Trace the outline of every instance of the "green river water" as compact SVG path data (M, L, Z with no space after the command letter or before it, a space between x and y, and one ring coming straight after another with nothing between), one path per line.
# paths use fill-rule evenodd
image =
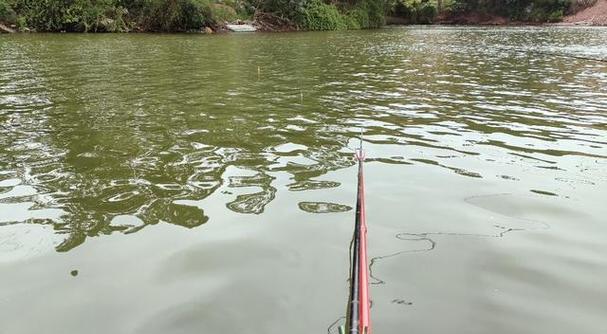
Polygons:
M607 63L565 56L607 59L607 29L563 27L526 28L410 27L370 31L270 34L182 35L117 34L107 35L40 34L0 36L0 333L116 334L125 333L336 333L330 325L345 313L348 288L348 250L354 219L356 169L352 154L362 130L367 158L365 171L372 281L374 333L607 334Z

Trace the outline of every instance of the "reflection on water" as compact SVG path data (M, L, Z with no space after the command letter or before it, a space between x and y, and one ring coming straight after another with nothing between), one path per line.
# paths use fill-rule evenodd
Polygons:
M346 205L342 205L334 203L320 202L299 202L298 205L300 209L307 212L316 213L344 212L352 210L352 207Z
M551 333L564 328L592 334L600 324L601 296L595 289L601 246L592 236L599 235L607 178L607 64L563 55L607 58L607 30L596 28L457 28L400 28L359 32L204 36L190 35L17 35L0 37L0 264L55 250L67 253L47 264L66 274L78 268L68 287L55 278L61 302L49 297L59 311L73 314L72 292L105 291L94 308L112 313L124 290L109 292L90 278L118 272L136 303L131 312L112 314L146 333L209 328L219 333L243 331L236 326L264 318L268 321L257 329L263 334L284 332L284 323L293 324L292 332L309 332L311 318L320 329L339 316L344 299L330 282L343 286L344 278L331 276L337 249L346 254L347 243L335 236L351 235L351 227L328 223L351 218L356 182L352 153L362 129L368 160L367 190L373 274L383 290L373 290L377 332L398 332L405 322L411 332L444 332L457 327L480 333L502 327L505 333L531 333L521 320L544 325L532 333ZM546 312L571 296L588 302L574 311L558 309L556 322ZM178 242L159 248L176 235L168 224L175 224L184 247L178 255L168 253ZM266 309L234 310L235 305L256 306L260 299L273 301ZM19 285L27 271L11 269L8 284ZM226 221L242 223L237 232L211 229ZM326 272L326 291L309 272ZM141 268L132 265L123 254L132 251ZM74 321L69 332L77 333L88 324ZM112 244L95 254L96 240ZM438 313L445 314L442 322L423 320ZM10 292L0 295L0 308L8 303ZM307 312L306 323L298 323L298 312ZM163 282L177 282L183 290L174 290ZM208 232L220 240L201 242ZM436 279L445 277L458 283L451 285ZM51 293L47 286L31 290ZM64 268L53 261L68 261Z
M274 183L276 173L290 173L289 191L309 191L341 186L338 182L315 179L327 172L353 165L348 144L363 128L371 161L390 164L421 164L449 170L465 177L493 178L496 165L523 165L531 169L546 168L557 177L540 189L529 187L535 193L558 197L558 181L574 187L577 182L590 183L607 155L606 142L607 71L604 63L534 53L508 52L508 48L534 47L574 55L605 56L604 29L459 29L409 30L395 29L372 33L276 35L200 38L196 36L18 36L0 39L0 120L2 135L0 142L0 209L2 225L23 222L53 224L56 232L66 238L56 249L66 252L94 235L134 231L161 222L195 228L210 219L198 208L174 204L178 200L204 200L225 182L236 194L226 208L244 214L261 214L278 193ZM348 207L339 204L299 203L301 209L310 212L343 211ZM229 167L235 166L243 174L221 178ZM514 175L496 175L506 180L521 181Z

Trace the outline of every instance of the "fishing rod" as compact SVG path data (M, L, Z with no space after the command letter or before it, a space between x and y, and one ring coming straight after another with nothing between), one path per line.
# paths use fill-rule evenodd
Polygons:
M365 217L365 204L364 187L363 164L365 157L362 145L362 135L361 133L360 145L355 154L355 157L358 162L358 181L355 223L351 248L350 289L346 321L346 325L339 328L340 334L371 334L370 319L370 302L368 289L369 275L367 257L367 227Z

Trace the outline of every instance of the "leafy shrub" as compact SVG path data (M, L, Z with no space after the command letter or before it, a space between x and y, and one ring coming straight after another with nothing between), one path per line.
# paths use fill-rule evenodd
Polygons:
M65 1L49 0L22 0L15 3L15 10L25 17L27 25L37 30L46 31L55 31L66 30L67 27L72 25L74 18L68 14L73 4L67 3Z
M573 1L578 1L586 3L590 3L596 0L455 0L452 4L452 12L457 13L475 12L505 16L513 20L530 21L536 22L557 21L561 19L563 14L569 9Z
M346 22L343 15L339 11L335 5L322 3L320 0L311 0L304 9L302 23L305 28L309 30L342 30L347 28Z
M95 31L107 32L126 31L127 27L124 17L128 12L124 7L118 6L115 0L17 0L15 5L20 16L18 20L19 26L26 25L39 31L76 31L80 32Z
M93 27L95 31L116 32L125 32L129 30L128 24L126 20L126 15L128 14L128 10L125 8L120 6L118 7L114 7L107 9L103 15L97 18Z
M27 21L25 17L21 16L17 16L16 23L17 29L20 31L26 31L30 28L27 27Z
M28 27L38 31L118 32L134 29L152 31L183 31L198 30L205 26L213 25L218 22L233 21L239 18L250 18L256 12L268 13L270 17L276 17L278 22L311 30L359 29L381 27L385 22L386 2L395 0L0 0L0 21L17 24L21 29Z
M381 0L364 0L364 6L368 14L369 20L369 24L364 27L368 28L379 28L385 24L385 19L386 5L385 1Z
M279 17L290 20L302 28L310 30L325 30L356 29L380 27L385 23L385 16L386 0L289 0L250 0L254 7L261 11L271 13ZM236 0L223 0L226 1L238 1Z
M351 10L346 14L345 19L346 25L348 29L356 30L370 27L369 26L369 16L367 11L363 8L358 7Z
M127 9L121 6L118 6L114 0L98 0L96 1L82 1L81 13L81 17L74 19L77 23L74 30L88 32L121 32L128 31L128 27L124 17L129 13Z
M218 2L228 7L232 8L235 12L237 18L244 19L251 19L255 11L255 7L251 2L251 0L215 0Z
M306 0L250 0L254 8L264 12L271 13L279 17L290 20L293 22L301 24L304 18L304 13L310 1Z
M0 22L11 23L15 23L17 17L15 12L9 4L4 0L0 0Z
M237 14L235 9L229 6L221 4L211 4L210 7L210 15L214 21L219 23L222 22L230 22L234 21L238 18L238 14Z
M437 14L437 10L435 6L428 2L424 2L426 3L421 3L417 6L416 10L418 14L417 16L418 22L416 23L423 24L431 24L434 20Z
M406 2L402 0L401 0L394 2L392 9L391 14L397 17L404 18L411 18L413 14L413 8Z
M403 0L399 0L395 5L392 11L392 15L405 19L412 24L429 24L433 22L437 14L437 10L435 6L427 0L423 0L420 2L414 0L410 2Z
M159 31L184 31L199 30L203 27L212 24L211 12L210 7L208 2L204 0L146 0L143 13L142 24L146 30Z
M547 21L550 22L558 22L562 21L564 13L562 9L561 9L551 12L547 17Z
M509 13L511 18L525 21L540 22L556 22L561 20L564 12L570 6L570 2L567 0L524 0L526 1L519 0L518 3L517 10Z

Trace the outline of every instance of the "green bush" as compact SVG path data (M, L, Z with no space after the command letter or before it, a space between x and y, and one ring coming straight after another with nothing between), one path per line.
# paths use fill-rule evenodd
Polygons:
M76 12L70 10L73 4L57 0L21 0L15 3L15 8L17 12L25 18L27 26L40 31L60 31L72 26L74 20L72 16L69 16L68 12Z
M239 18L251 18L254 12L265 12L282 24L289 24L310 30L330 30L376 28L385 24L386 0L0 0L0 21L18 25L22 31L29 27L36 31L118 32L133 30L173 32L199 30L205 26L212 26L218 23L235 20Z
M434 20L437 14L437 11L436 7L432 4L428 2L424 3L421 3L416 9L418 14L417 17L418 22L416 23L423 24L431 24Z
M384 0L363 0L355 1L354 4L343 4L340 12L339 8L332 4L327 4L319 0L310 0L307 4L302 13L302 19L300 25L304 28L310 30L328 30L379 28L385 24L385 4Z
M384 0L364 0L364 5L368 14L369 19L369 23L365 28L378 28L384 25L385 23L386 4Z
M16 23L16 25L19 31L25 31L28 29L27 26L27 21L25 17L21 16L17 16Z
M304 13L309 2L313 2L315 1L301 0L250 0L252 7L261 11L271 13L279 17L290 20L295 23L302 24L304 19Z
M9 4L4 0L0 0L0 22L11 23L15 23L17 18L15 12Z
M346 13L345 20L347 28L353 30L361 29L369 27L369 16L367 11L362 8L355 8Z
M563 9L559 9L559 10L552 11L547 17L547 21L550 22L558 22L562 21L564 13Z
M106 10L103 16L99 17L93 26L94 29L98 31L113 32L125 32L131 29L130 28L126 20L126 17L129 11L125 8L120 6L118 7L113 7Z
M143 13L142 24L145 30L170 32L168 31L185 31L200 30L201 28L212 24L212 15L208 1L204 0L146 0Z
M427 0L423 0L420 2L416 0L410 1L403 0L399 0L394 6L391 13L393 15L405 19L408 23L413 24L429 24L433 22L437 14L437 10L435 6Z
M411 18L414 14L414 12L413 7L403 0L399 0L394 3L390 14L400 18Z
M318 0L313 0L308 3L303 12L303 27L308 30L342 30L347 28L346 21L335 5L331 4L326 4Z
M569 10L574 4L579 3L581 7L591 3L595 0L454 0L451 8L454 13L461 13L474 12L505 16L513 20L528 21L534 22L559 21L562 19L562 15Z
M19 14L18 22L20 26L25 25L39 31L66 31L89 32L109 32L126 31L128 28L125 21L125 16L128 12L124 7L118 6L116 0L17 0L15 3L16 10Z
M224 5L233 8L239 18L251 18L255 11L255 7L252 3L252 0L217 0L215 1Z
M220 4L211 4L210 7L210 15L214 21L219 23L235 21L239 17L235 9L229 6Z

